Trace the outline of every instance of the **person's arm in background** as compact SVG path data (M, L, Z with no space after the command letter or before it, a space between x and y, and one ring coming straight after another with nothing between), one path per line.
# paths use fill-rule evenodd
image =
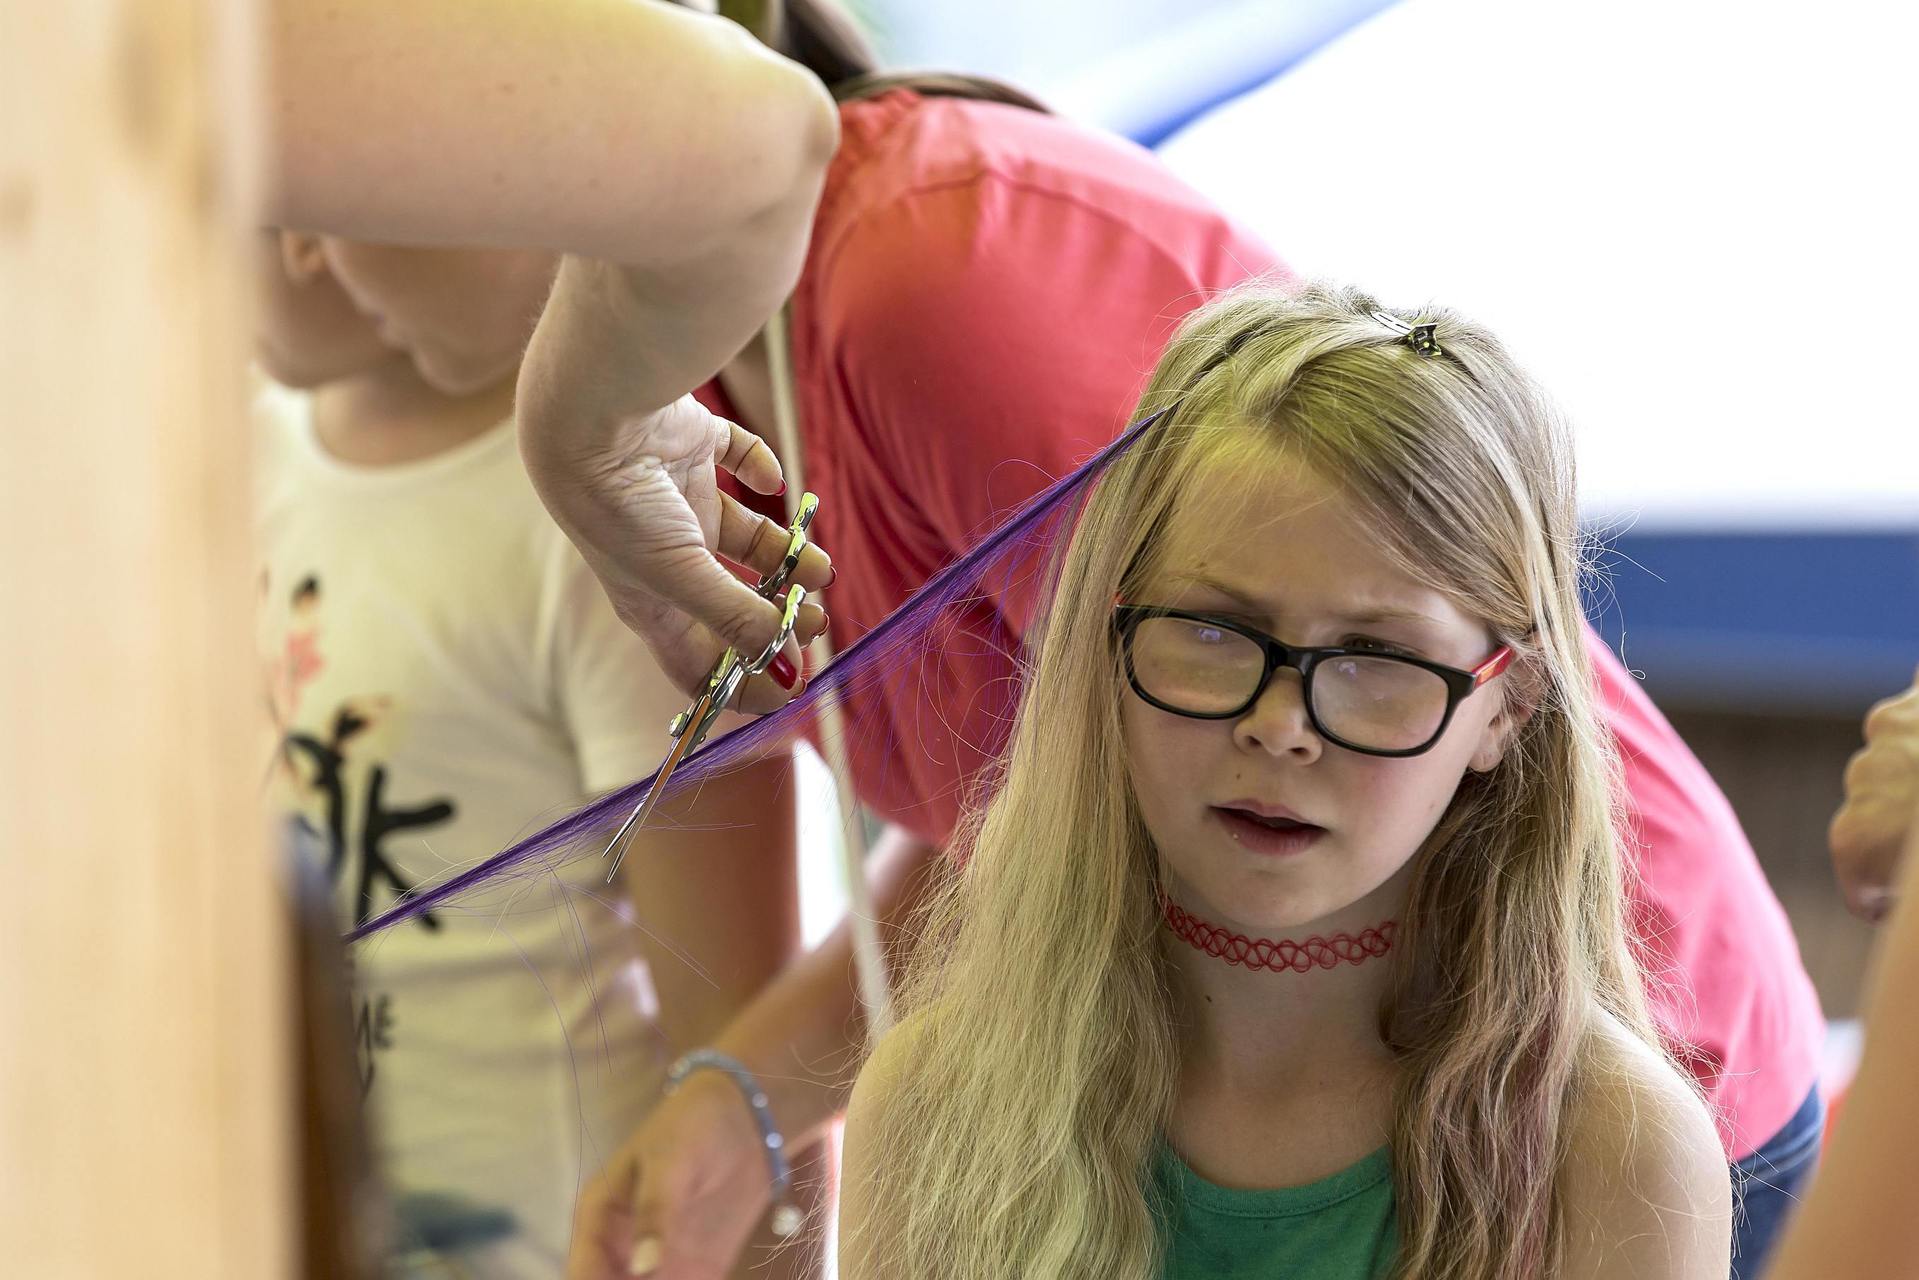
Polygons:
M1845 770L1845 798L1831 825L1832 852L1853 909L1878 920L1894 904L1864 1005L1865 1050L1812 1190L1793 1219L1768 1280L1821 1280L1832 1275L1887 1276L1911 1274L1919 1257L1919 1216L1912 1213L1908 1174L1914 1152L1919 1150L1919 1093L1912 1086L1919 1055L1919 905L1894 892L1919 856L1919 683L1912 690L1876 705L1865 720L1865 744Z
M658 1022L674 1056L710 1044L801 951L792 756L783 752L702 783L693 796L663 802L656 821L634 835L621 868L621 889L631 908L659 1009ZM823 1232L784 1247L764 1221L767 1199L763 1194L742 1214L743 1249L734 1269L722 1265L715 1275L737 1274L759 1280L795 1280L819 1276ZM710 1102L728 1122L752 1128L751 1114L729 1077L714 1071L691 1076L681 1091L714 1089ZM794 1151L795 1201L810 1211L828 1202L823 1153ZM766 1180L764 1158L746 1171Z
M1919 1214L1914 1214L1911 1175L1914 1151L1919 1151L1919 1092L1912 1084L1919 1066L1919 904L1908 896L1892 909L1864 1007L1865 1051L1810 1193L1793 1218L1767 1280L1827 1280L1834 1276L1887 1277L1912 1275L1919 1264ZM1906 838L1899 845L1905 868L1919 861L1919 813L1908 813Z
M582 913L614 911L644 961L656 1002L655 1023L672 1057L709 1045L802 950L798 889L796 796L790 745L775 742L765 753L664 801L647 825L631 834L615 885L594 896L617 901L617 908L583 897L575 908ZM656 767L670 743L666 724L684 704L640 643L615 617L599 586L564 539L552 531L552 654L546 661L559 719L575 756L582 790L596 794L624 784ZM747 1203L736 1227L735 1251L762 1228L743 1261L758 1280L818 1275L819 1241L766 1257L776 1241L764 1227L766 1166L749 1110L726 1076L699 1072L681 1090L700 1098L715 1083L722 1132L742 1124L749 1132L747 1169L758 1174L760 1195L739 1197ZM630 1132L595 1133L597 1161ZM740 717L728 715L715 726L716 737L740 725ZM801 1203L823 1192L823 1179L812 1178ZM608 1020L632 1016L629 1010L606 1006ZM629 1105L653 1105L626 1092Z
M1907 823L1919 801L1919 678L1918 674L1912 687L1873 706L1864 723L1865 745L1853 756L1846 771L1846 800L1830 825L1829 840L1836 874L1850 910L1871 922L1884 918L1894 904L1893 885L1899 877Z
M741 1010L800 953L793 771L791 756L781 752L704 781L694 793L662 802L657 819L630 837L616 884L631 911L659 1007L658 1025L675 1054L711 1044Z
M539 247L569 254L522 370L519 413L523 453L543 499L601 579L622 620L641 632L682 689L698 685L720 644L655 593L659 585L721 626L726 639L764 644L777 627L777 612L717 564L711 551L765 570L784 540L713 489L714 467L725 466L758 492L778 489L779 467L764 445L681 399L738 351L786 295L799 271L825 166L837 142L837 115L823 87L807 70L768 51L737 25L653 0L412 0L399 6L364 0L274 0L262 15L266 56L260 221L381 243ZM741 704L769 710L788 696L760 678ZM831 571L816 549L796 576L807 587L823 586Z
M718 1072L698 1072L661 1103L582 1194L576 1212L567 1280L613 1280L635 1274L666 1280L720 1280L729 1274L770 1202L768 1169L754 1120L733 1083ZM843 922L821 946L792 964L710 1043L741 1062L758 1077L792 1156L818 1144L845 1103L866 1046L850 925ZM936 848L891 827L870 856L869 867L890 973L898 974L912 917L946 863ZM628 1270L635 1259L644 1260L644 1270Z

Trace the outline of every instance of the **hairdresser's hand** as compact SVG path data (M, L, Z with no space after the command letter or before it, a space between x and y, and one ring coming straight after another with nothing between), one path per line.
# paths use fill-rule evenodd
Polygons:
M550 421L553 416L605 412L569 387L565 395L529 394L522 376L521 440L528 471L542 499L599 579L620 619L644 639L667 674L688 694L697 693L722 649L732 644L756 656L778 632L779 610L723 566L718 556L760 575L778 566L787 546L786 528L721 493L716 480L722 467L755 492L770 494L783 490L781 468L768 447L746 429L716 417L687 395L652 413L611 417L604 428L589 435L575 431L563 450L549 447L567 435ZM765 712L781 707L801 685L779 675L798 673L800 647L824 629L825 615L809 603L779 663L747 684L737 704L742 711ZM822 589L833 573L825 552L809 543L793 579L810 590Z
M1874 706L1864 722L1865 746L1853 756L1845 772L1845 800L1831 823L1829 835L1836 873L1850 909L1871 922L1883 918L1891 908L1902 848L1919 802L1919 680L1917 676L1913 687Z
M760 1136L749 1111L732 1082L717 1072L698 1072L662 1102L582 1194L575 1217L567 1280L625 1280L630 1276L650 1276L657 1280L726 1280L770 1204L768 1168Z
M741 291L758 298L763 280L733 278L747 247L728 240L675 266L646 270L571 256L564 259L520 367L515 406L522 456L537 493L598 578L618 616L644 639L669 677L693 694L722 650L730 644L756 657L777 633L780 612L722 565L721 558L759 575L780 564L786 547L784 523L756 515L718 490L722 467L755 493L774 494L784 487L781 469L770 449L751 432L708 413L689 393L743 346L770 309L701 306ZM796 687L799 644L789 644L785 682L768 673L747 683L736 706L759 713L783 706ZM810 591L825 587L832 570L825 552L809 545L793 579ZM800 619L799 643L810 640L825 616L814 608ZM801 235L789 246L793 276L805 241Z

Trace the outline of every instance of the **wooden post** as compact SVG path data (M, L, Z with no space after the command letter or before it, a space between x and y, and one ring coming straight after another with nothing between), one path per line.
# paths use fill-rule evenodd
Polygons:
M0 1070L0 1270L20 1277L283 1277L292 1273L285 932L257 814L265 748L250 623L257 566L249 538L250 487L243 421L245 335L228 125L243 118L227 59L242 13L228 0L62 0L0 6L0 590Z

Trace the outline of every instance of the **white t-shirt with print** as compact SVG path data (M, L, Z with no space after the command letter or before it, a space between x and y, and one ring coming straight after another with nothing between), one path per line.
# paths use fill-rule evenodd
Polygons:
M685 702L618 619L582 560L545 513L522 470L511 422L429 460L374 469L343 464L320 448L306 396L272 387L259 397L262 643L277 734L271 796L330 876L344 924L386 909L400 892L475 863L600 791L649 773L666 753L666 724ZM403 1222L435 1239L466 1238L459 1275L550 1280L562 1271L575 1193L654 1101L668 1053L651 1019L652 993L634 938L592 857L522 877L380 934L353 949L358 1054L385 1176Z

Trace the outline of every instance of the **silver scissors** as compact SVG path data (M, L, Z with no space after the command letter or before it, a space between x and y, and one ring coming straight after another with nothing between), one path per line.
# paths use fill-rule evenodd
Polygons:
M746 679L764 670L779 653L794 630L807 591L799 584L788 585L802 555L818 505L817 495L804 493L788 531L788 542L779 566L762 577L754 589L770 601L785 595L779 631L765 649L749 662L736 648L728 648L713 667L702 692L667 728L675 742L646 792L601 855L614 855L607 877L609 884L617 873L631 832L642 825L664 792L673 773L690 753L699 747Z

